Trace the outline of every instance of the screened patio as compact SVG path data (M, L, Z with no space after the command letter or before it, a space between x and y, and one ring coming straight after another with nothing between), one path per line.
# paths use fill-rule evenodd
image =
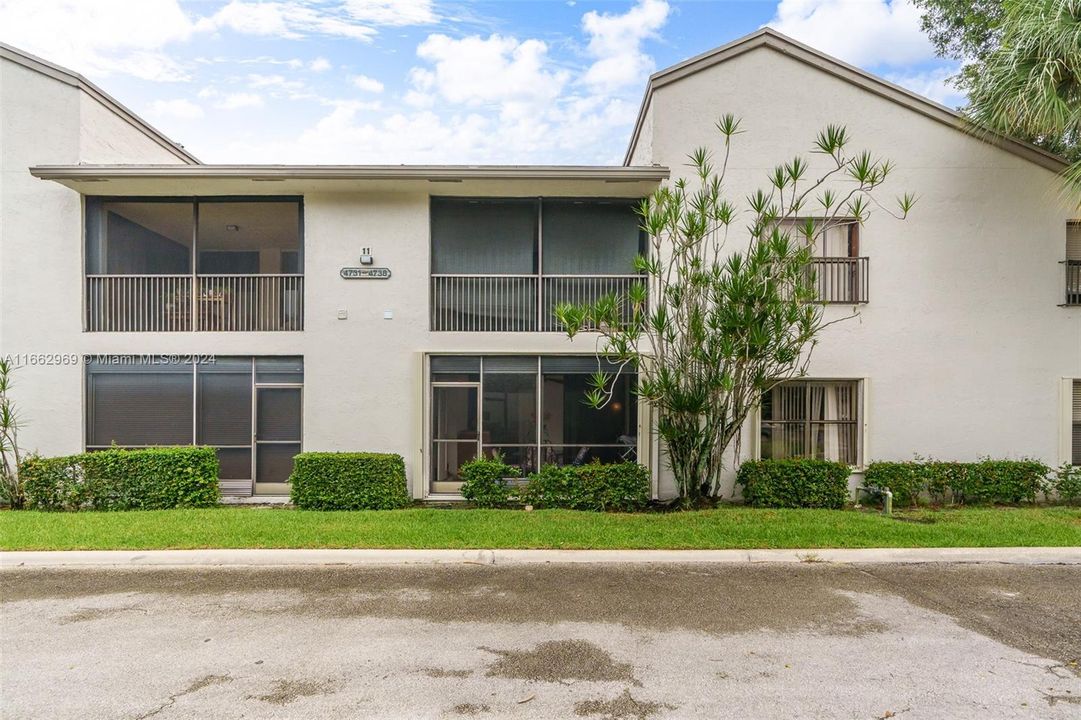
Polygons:
M257 331L295 331L303 329L303 288L301 210L298 198L216 198L212 199L170 198L87 198L86 229L85 329L94 332Z
M634 200L527 198L433 198L431 205L431 327L433 331L496 332L552 332L562 330L552 311L559 303L587 303L606 295L624 296L630 286L643 280L633 269L634 258L645 250L645 235L640 231Z

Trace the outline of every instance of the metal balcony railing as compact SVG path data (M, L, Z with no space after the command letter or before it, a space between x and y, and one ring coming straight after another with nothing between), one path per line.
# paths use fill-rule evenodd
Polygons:
M543 277L543 309L541 319L541 328L546 331L561 331L565 328L554 316L554 309L557 305L565 303L580 305L594 302L602 297L610 295L622 300L621 317L624 322L628 322L631 318L632 307L626 300L628 291L633 284L646 282L646 277L639 275L605 275L589 276L549 275Z
M431 326L433 331L476 332L512 332L561 331L561 327L552 314L554 307L561 303L585 304L611 293L623 298L631 284L644 280L640 275L498 275L438 274L431 277ZM629 317L629 307L624 314Z
M273 275L91 275L86 277L86 331L93 332L269 331L298 331L303 329L303 275L278 274Z
M811 264L814 271L820 302L846 304L868 303L869 299L868 289L869 279L869 257L815 257Z
M1068 260L1064 262L1065 272L1065 300L1064 304L1068 306L1077 306L1081 305L1081 260Z

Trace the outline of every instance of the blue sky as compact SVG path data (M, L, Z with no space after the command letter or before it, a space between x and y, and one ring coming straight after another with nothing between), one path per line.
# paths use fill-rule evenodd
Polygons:
M919 14L907 0L510 0L495 2L439 0L0 0L0 39L82 73L206 162L299 163L620 163L648 74L768 25L820 49L953 107L963 102L944 82L956 66L936 58L919 28Z

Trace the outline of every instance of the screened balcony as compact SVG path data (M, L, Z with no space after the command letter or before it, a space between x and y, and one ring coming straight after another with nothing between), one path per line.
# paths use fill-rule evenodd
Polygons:
M563 330L552 313L558 303L590 303L608 294L624 298L630 286L644 279L633 271L634 258L645 250L645 241L632 200L584 199L509 199L433 198L431 209L432 258L431 277L431 328L435 331L480 332L555 332Z
M303 329L303 283L300 202L295 199L117 199L87 198L85 328L89 332L266 331L298 331Z

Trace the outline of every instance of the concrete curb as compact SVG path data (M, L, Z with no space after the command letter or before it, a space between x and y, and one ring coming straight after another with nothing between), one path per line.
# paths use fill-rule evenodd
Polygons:
M0 553L0 570L66 567L219 567L329 566L460 565L466 564L501 565L579 563L610 564L684 563L874 563L985 563L1027 565L1056 564L1081 565L1081 547L1061 548L1022 547L1014 548L827 549L751 550L495 550L295 549L221 549L133 551L16 551Z

